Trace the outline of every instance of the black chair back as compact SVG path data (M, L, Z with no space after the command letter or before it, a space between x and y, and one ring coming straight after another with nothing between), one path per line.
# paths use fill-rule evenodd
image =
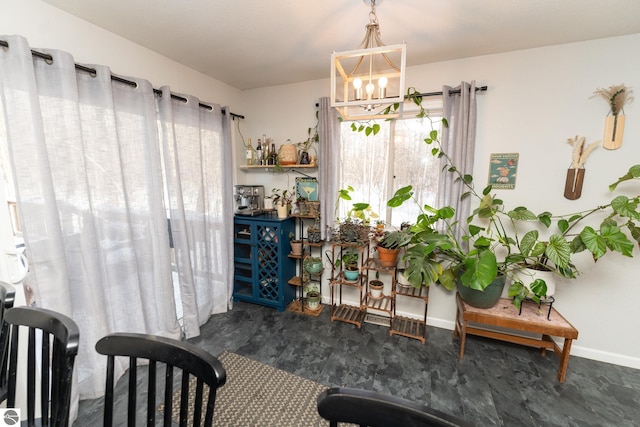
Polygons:
M472 426L473 424L436 410L432 409L427 406L404 399L371 391L350 388L334 387L321 393L317 400L318 412L320 416L329 421L331 427L337 427L339 423L350 423L365 427L439 427Z
M146 411L147 426L155 426L158 365L165 367L164 405L163 426L172 426L172 420L174 367L181 371L180 401L179 422L180 426L212 426L213 414L217 389L226 383L226 372L219 360L208 352L190 343L153 335L126 333L117 333L106 336L97 342L96 349L99 353L108 356L107 365L104 413L104 427L114 426L114 373L116 356L125 356L129 358L127 413L127 426L132 427L136 425L136 415L139 411L137 404L137 383L142 380L138 377L138 359L148 360L148 377ZM189 384L191 378L196 378L196 390L193 408L193 416L189 417ZM209 391L206 401L204 384L208 385ZM117 425L125 425L122 420Z
M5 310L4 321L9 327L9 362L7 374L7 408L16 408L17 375L20 365L26 364L27 381L24 385L24 396L27 407L26 422L27 426L34 426L36 422L36 411L40 411L38 424L56 427L66 427L69 423L69 415L73 370L79 343L79 329L75 322L68 317L53 311L36 307L16 307ZM27 343L27 358L19 354L20 342L25 338ZM25 419L24 408L20 408L22 418ZM27 327L23 332L20 327ZM36 398L39 391L40 400Z
M0 364L0 377L0 402L6 400L8 391L7 388L7 377L6 373L8 368L8 341L9 337L8 330L8 324L4 323L4 316L5 310L13 307L15 299L15 288L11 285L4 282L0 282Z

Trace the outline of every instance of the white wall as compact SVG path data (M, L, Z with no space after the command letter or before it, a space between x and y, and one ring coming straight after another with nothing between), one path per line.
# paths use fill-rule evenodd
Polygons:
M482 188L487 184L489 154L502 152L520 153L516 190L500 190L499 195L510 209L524 204L535 212L550 211L557 214L571 213L607 202L612 198L607 188L632 165L640 162L640 59L636 54L640 48L640 34L628 36L493 55L412 67L408 71L408 85L424 92L438 91L444 83L454 87L461 81L476 80L478 85L488 85L489 91L478 95L478 125L475 173L477 187ZM554 306L579 330L579 338L572 347L572 354L633 367L640 368L640 340L635 339L635 313L640 297L640 286L635 282L640 273L640 253L636 247L634 259L628 259L616 254L609 254L595 265L590 259L579 259L583 274L577 279L560 283ZM316 99L329 94L328 79L244 92L246 113L245 135L274 135L278 144L290 137L294 142L305 137L307 127L314 121L313 105ZM571 162L571 147L566 142L566 138L578 135L585 136L588 143L601 139L608 107L600 97L591 99L594 89L622 83L635 90L637 100L624 109L627 116L623 147L611 152L600 147L592 153L586 165L586 176L581 199L570 201L563 197L566 171ZM429 324L452 329L455 312L453 295L438 287L433 287L429 306ZM248 183L262 183L284 185L286 178L240 172L239 178ZM640 183L625 186L631 195L640 194ZM324 286L325 298L330 293Z

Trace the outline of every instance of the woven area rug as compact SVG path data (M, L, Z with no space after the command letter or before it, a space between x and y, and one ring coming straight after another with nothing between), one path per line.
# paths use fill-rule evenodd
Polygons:
M328 387L326 386L250 359L231 352L225 352L218 356L227 373L227 383L219 389L217 394L214 413L214 425L229 427L249 427L253 426L274 427L328 426L328 422L320 417L317 412L317 396ZM173 395L173 420L177 423L179 410L179 391ZM190 400L195 394L195 379L192 379L190 386ZM159 413L164 413L162 404L158 409Z

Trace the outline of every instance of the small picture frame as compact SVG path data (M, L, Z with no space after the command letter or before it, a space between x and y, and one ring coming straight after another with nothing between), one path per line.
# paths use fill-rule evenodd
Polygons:
M519 153L493 153L490 155L489 174L488 184L492 186L493 189L514 189L516 181L519 156Z
M312 177L296 177L296 198L300 199L304 199L310 201L318 201L318 182L316 178Z

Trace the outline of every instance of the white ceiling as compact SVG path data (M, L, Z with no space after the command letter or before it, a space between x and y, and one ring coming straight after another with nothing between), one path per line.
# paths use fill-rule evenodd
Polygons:
M369 18L369 0L359 0L42 0L48 3L196 70L239 89L247 89L327 78L330 72L330 56L333 51L351 50L360 46ZM388 45L407 42L407 64L412 65L629 34L640 33L640 0L382 0L378 0L377 13L383 42Z

